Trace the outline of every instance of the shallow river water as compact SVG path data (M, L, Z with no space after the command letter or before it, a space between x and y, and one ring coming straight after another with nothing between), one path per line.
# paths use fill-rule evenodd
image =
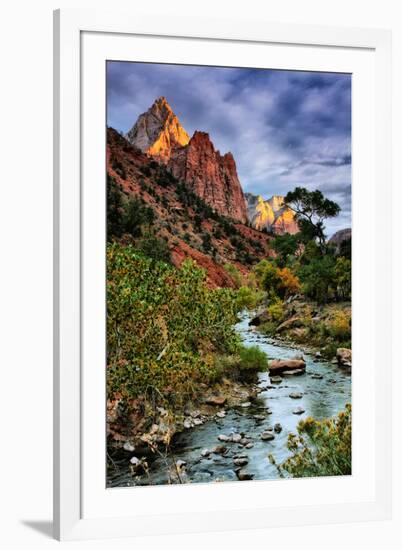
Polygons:
M284 377L280 384L271 384L268 372L259 373L258 386L263 390L248 408L239 407L228 409L225 418L215 418L201 425L178 434L174 437L171 451L167 459L162 456L151 462L148 475L132 477L129 467L129 455L114 457L114 466L108 470L108 487L169 483L169 474L177 460L185 461L186 465L180 480L193 483L229 480L237 482L233 457L240 454L247 456L248 463L243 469L257 480L278 478L278 472L268 459L268 455L272 453L277 463L281 463L289 454L286 445L289 432L296 433L299 420L310 415L317 419L327 418L335 415L351 401L351 375L335 365L303 352L306 363L306 373L302 375ZM301 353L297 349L274 342L249 325L250 316L244 315L236 326L245 346L259 346L270 358L286 359ZM249 449L239 447L238 443L220 443L217 438L221 434L228 435L232 433L243 433L253 443L253 447ZM261 440L261 433L278 423L282 426L282 431L275 434L275 439L268 441ZM200 456L204 449L213 450L218 444L228 446L228 452L223 455L213 453L205 457ZM302 398L293 399L288 396L293 392L303 393ZM299 407L305 408L305 413L297 415L292 412Z

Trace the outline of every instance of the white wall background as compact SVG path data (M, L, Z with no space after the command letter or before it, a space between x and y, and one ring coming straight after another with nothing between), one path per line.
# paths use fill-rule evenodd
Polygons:
M3 4L1 13L0 114L1 166L0 170L1 278L0 288L1 334L0 359L0 407L1 413L0 436L0 545L7 550L17 548L44 549L58 544L51 539L52 413L52 10L61 7L111 8L161 14L166 13L224 16L230 14L281 22L388 28L393 30L394 100L394 197L385 197L381 208L394 209L395 290L394 337L394 385L394 456L395 504L393 521L379 523L283 529L202 535L73 543L75 548L131 548L135 545L163 549L269 547L330 550L337 548L399 549L402 539L402 499L400 466L402 462L400 389L402 378L398 369L398 347L402 326L397 312L401 303L401 292L396 281L401 280L401 249L402 225L400 213L402 172L400 163L402 147L402 13L400 0L250 0L239 2L232 0L204 0L200 2L175 0L150 2L89 0L74 2L66 0L15 0Z

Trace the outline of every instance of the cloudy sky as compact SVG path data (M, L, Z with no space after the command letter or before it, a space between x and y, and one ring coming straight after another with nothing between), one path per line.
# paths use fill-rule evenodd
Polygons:
M118 62L109 62L107 69L107 125L126 133L135 122L140 114L146 111L157 97L165 96L190 137L196 129L208 132L216 148L223 153L231 150L236 161L239 176L243 189L267 198L275 194L285 194L297 185L320 190L327 196L340 204L342 211L336 219L327 221L327 232L330 236L334 231L351 225L351 76L343 74L269 70Z

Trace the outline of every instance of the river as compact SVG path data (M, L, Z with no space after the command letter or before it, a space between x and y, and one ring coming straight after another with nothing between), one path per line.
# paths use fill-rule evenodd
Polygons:
M317 419L332 417L345 408L345 404L351 402L351 376L341 368L325 360L317 359L314 355L302 352L306 363L306 373L300 376L285 376L280 384L271 384L268 372L261 372L258 376L259 395L248 408L238 407L227 410L225 418L215 418L204 424L178 434L174 437L168 457L159 457L150 464L149 473L140 477L131 475L127 456L114 459L114 465L108 470L108 483L109 487L168 483L168 472L173 470L172 466L178 459L186 463L179 480L188 482L237 481L233 459L237 455L246 455L249 463L243 468L255 480L275 479L279 476L277 470L268 459L268 454L272 453L277 463L281 463L289 454L286 444L288 433L297 431L297 425L301 418L311 416ZM291 346L276 342L249 326L250 315L244 314L236 328L245 346L257 346L267 353L269 359L283 359L293 357L301 352ZM211 450L221 443L217 440L219 435L228 435L232 433L246 434L247 439L253 444L252 448L247 449L235 443L224 443L229 449L224 455L211 453L206 457L201 456L203 450ZM283 430L271 441L263 441L260 436L266 430L274 427L278 422ZM301 393L303 397L296 399L290 398L289 393ZM292 413L298 406L306 410L300 415Z

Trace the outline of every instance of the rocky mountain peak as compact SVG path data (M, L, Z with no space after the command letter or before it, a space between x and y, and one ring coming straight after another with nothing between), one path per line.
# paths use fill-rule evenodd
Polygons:
M150 156L165 164L169 161L172 152L175 148L184 146L188 144L190 138L164 96L161 96L155 100L151 107L146 112L141 114L134 125L128 133L126 137L131 144Z
M274 195L265 201L261 196L257 196L250 193L246 193L247 211L248 218L254 228L261 230L264 229L278 234L287 233L298 233L298 228L293 211L288 208L284 203L284 197L280 195Z

